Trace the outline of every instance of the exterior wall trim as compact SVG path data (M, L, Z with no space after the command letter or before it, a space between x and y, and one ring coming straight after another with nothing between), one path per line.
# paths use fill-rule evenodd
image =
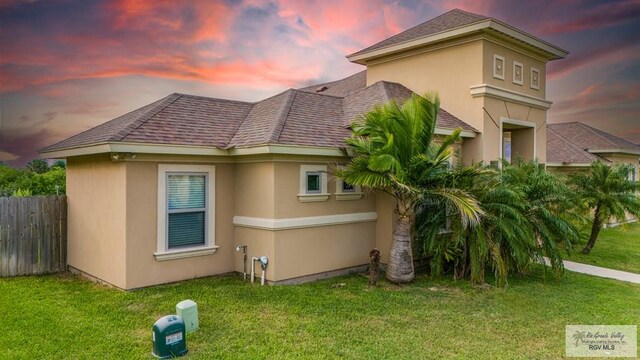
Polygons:
M233 220L233 224L238 227L243 227L274 231L317 227L348 224L367 222L372 222L377 220L377 212L364 212L362 213L354 213L334 215L276 219L239 216L234 216Z
M485 96L495 98L500 100L509 101L526 105L545 110L551 109L552 102L544 99L513 91L499 87L487 84L481 84L479 85L474 85L470 87L470 94L475 98Z

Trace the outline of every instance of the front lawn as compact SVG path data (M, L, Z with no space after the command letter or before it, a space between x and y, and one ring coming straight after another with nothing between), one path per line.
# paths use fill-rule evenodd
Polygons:
M634 223L602 230L590 254L586 255L580 253L586 243L586 239L579 244L574 246L573 251L570 255L563 251L563 255L566 260L614 269L632 272L640 274L640 222Z
M121 292L68 275L0 279L0 303L3 310L0 325L0 357L15 359L62 359L151 358L151 327L157 318L175 312L175 303L188 298L197 302L200 315L200 330L187 336L188 359L382 359L469 358L561 358L565 353L565 324L640 324L640 286L611 280L570 273L559 280L549 278L542 280L540 271L528 278L512 279L507 289L473 289L467 282L435 281L420 275L413 285L400 287L384 282L376 289L368 289L366 277L356 275L296 286L259 286L245 283L236 276L200 279L130 292Z

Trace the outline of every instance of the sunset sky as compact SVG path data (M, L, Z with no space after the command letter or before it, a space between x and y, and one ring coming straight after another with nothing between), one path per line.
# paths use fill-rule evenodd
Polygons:
M175 92L251 101L262 99L287 89L345 77L364 68L346 61L345 56L454 8L494 17L570 51L567 59L550 62L547 67L547 97L555 103L548 113L548 122L582 121L636 143L640 143L640 0L618 1L559 0L555 1L500 1L452 0L438 1L332 0L316 1L282 0L182 1L0 0L0 160L19 167L36 157L36 150Z

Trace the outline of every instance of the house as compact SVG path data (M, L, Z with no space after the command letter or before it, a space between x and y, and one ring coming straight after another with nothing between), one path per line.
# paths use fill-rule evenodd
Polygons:
M255 103L174 94L41 150L44 157L67 159L68 218L68 263L71 269L126 290L191 278L243 270L242 254L235 249L245 244L248 258L266 256L269 260L265 275L270 283L298 282L358 269L368 263L368 252L375 247L381 248L385 263L391 239L394 201L383 193L367 193L333 178L331 168L348 162L344 139L350 136L349 125L357 116L388 100L402 101L415 93L438 90L443 106L437 121L436 134L446 135L462 127L462 140L458 146L459 160L466 164L497 161L509 146L513 156L546 162L546 112L552 104L546 97L545 67L548 61L564 58L568 52L494 18L453 10L346 57L350 61L364 65L366 69L344 79L285 92Z
M640 147L623 139L580 122L568 122L570 123L548 124L547 129L547 170L566 174L577 171L586 171L594 161L598 161L610 164L624 164L630 166L631 170L628 178L633 181L639 181L640 167ZM638 219L629 213L624 222L632 222ZM614 226L620 223L613 218L604 226Z
M569 123L548 124L547 129L547 161L546 165L549 170L559 172L568 172L587 169L595 161L610 163L622 163L631 166L630 180L638 181L640 154L640 147L630 142L580 122L567 122Z

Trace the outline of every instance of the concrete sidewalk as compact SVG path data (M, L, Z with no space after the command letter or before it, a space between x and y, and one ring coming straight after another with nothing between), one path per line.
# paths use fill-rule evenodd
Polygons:
M564 265L565 269L570 271L601 277L614 279L633 283L640 284L640 274L616 270L595 266L564 260ZM546 265L549 265L549 259L545 257L544 259Z

